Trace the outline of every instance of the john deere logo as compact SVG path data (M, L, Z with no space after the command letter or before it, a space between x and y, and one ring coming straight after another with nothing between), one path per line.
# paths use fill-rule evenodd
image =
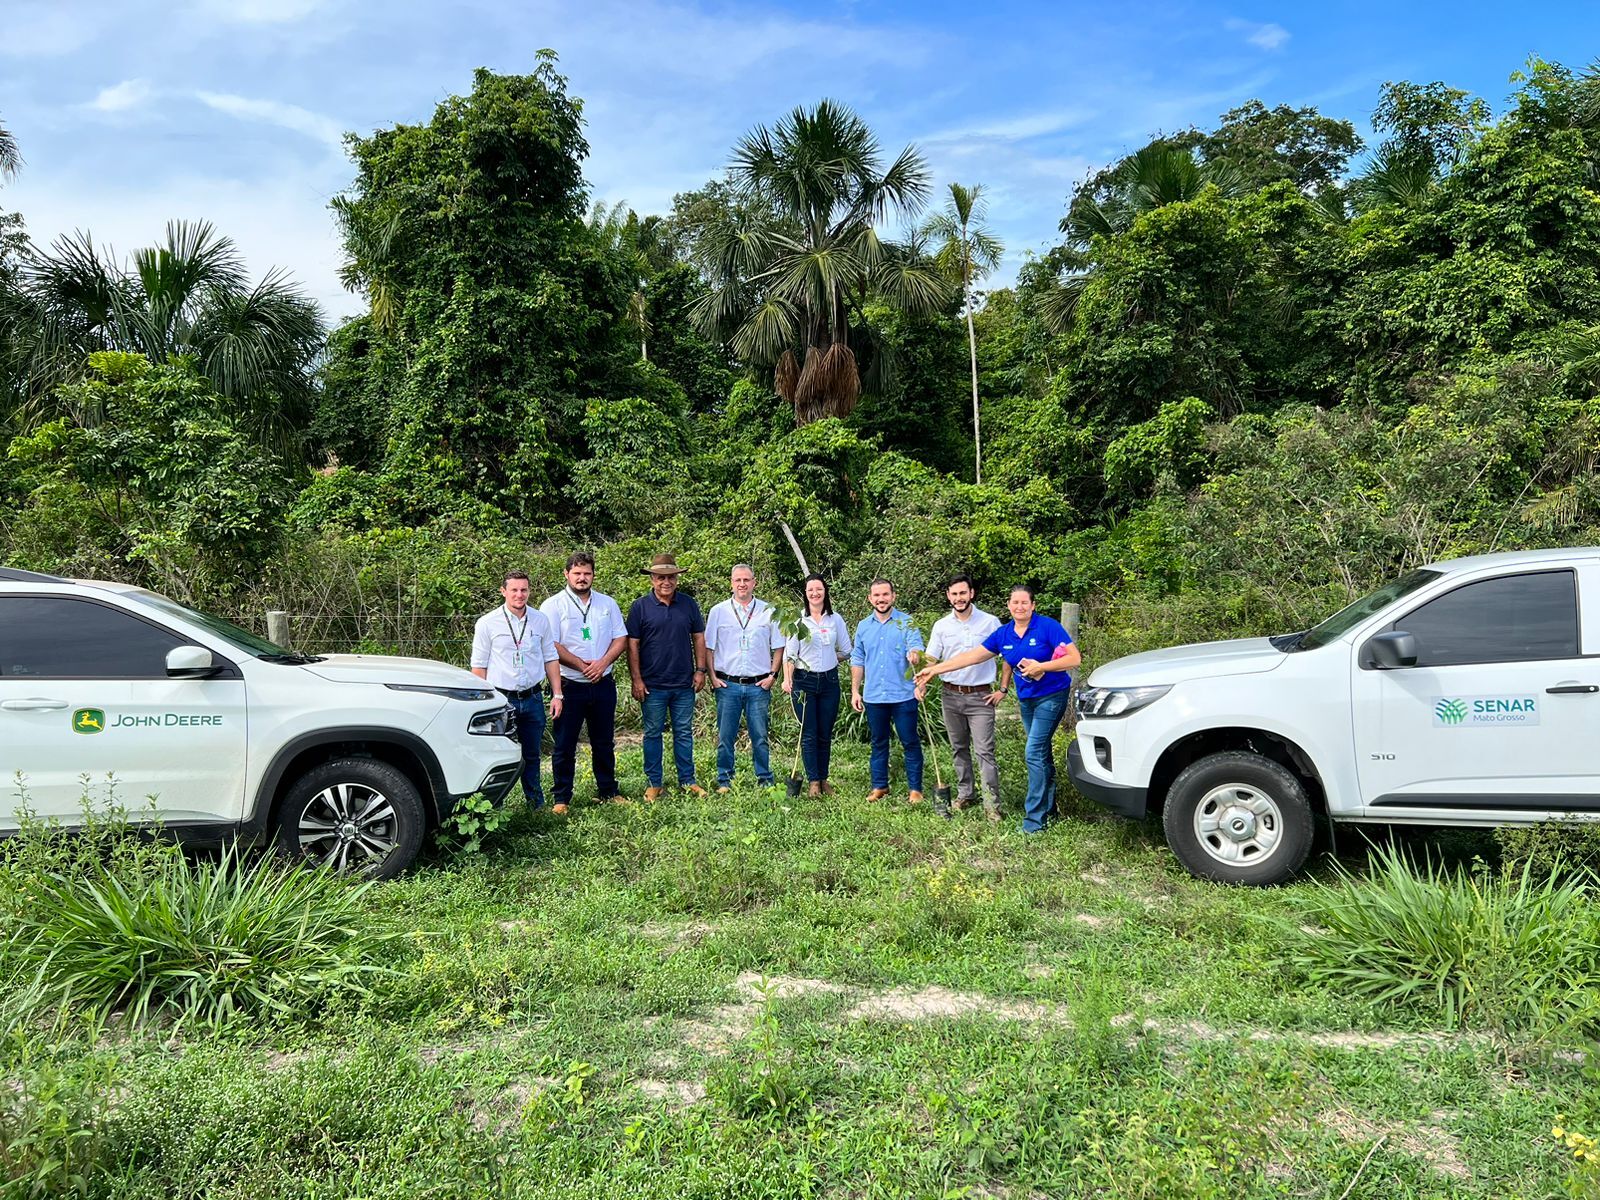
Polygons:
M89 708L75 710L72 720L72 727L74 732L82 734L97 734L104 731L106 724L104 710Z
M1438 701L1435 708L1435 716L1445 725L1459 725L1465 720L1468 714L1467 704L1463 700L1451 698Z

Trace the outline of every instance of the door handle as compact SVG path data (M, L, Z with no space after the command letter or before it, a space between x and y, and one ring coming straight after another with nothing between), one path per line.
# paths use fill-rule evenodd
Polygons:
M0 701L0 709L22 711L56 710L68 708L67 702L48 698L35 697Z
M1545 689L1547 694L1594 694L1600 691L1600 685L1578 684L1562 684Z

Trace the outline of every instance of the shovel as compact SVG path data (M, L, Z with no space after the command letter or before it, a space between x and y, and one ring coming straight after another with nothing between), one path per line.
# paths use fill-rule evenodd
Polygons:
M928 746L930 758L932 758L936 780L933 809L934 813L948 820L952 818L951 797L951 788L943 782L940 766L940 757L937 749L933 744L931 733L922 719L922 702L919 698L917 706L918 722Z
M802 793L804 781L800 774L800 763L803 738L805 712L810 693L803 692L800 713L799 730L791 774L787 781L786 788L788 799L798 799Z

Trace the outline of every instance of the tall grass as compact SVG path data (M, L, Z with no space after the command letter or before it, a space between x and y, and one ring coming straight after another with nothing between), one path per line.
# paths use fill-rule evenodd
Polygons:
M210 861L194 861L174 845L136 870L119 869L114 861L71 874L57 870L11 876L9 890L20 899L0 940L0 978L33 1009L102 1018L121 1012L137 1023L160 1015L181 1023L221 1024L237 1013L293 1015L338 992L365 994L367 981L378 969L364 961L378 936L364 926L360 900L366 888L330 874L266 859L253 865L232 851Z
M1465 1025L1540 1035L1595 1028L1600 1022L1600 922L1590 886L1556 871L1537 876L1530 865L1514 876L1498 876L1415 862L1391 847L1378 853L1374 870L1363 878L1346 873L1302 902L1302 915L1319 928L1305 936L1295 961L1313 978L1380 1004L1410 1004L1435 1009L1450 1026Z

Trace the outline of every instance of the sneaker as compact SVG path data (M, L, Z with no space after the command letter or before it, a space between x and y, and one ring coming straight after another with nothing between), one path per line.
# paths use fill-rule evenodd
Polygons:
M651 786L646 788L643 795L643 799L647 802L653 802L659 798L664 792L665 788L661 786Z
M551 810L554 815L562 816L567 814L568 810L568 804L562 802L558 802L553 805Z
M698 797L704 797L708 794L704 788L694 783L682 786L680 790L687 795Z
M923 800L923 793L918 790L910 790L908 793L908 804L913 805L920 804Z
M881 800L888 796L889 792L887 788L873 788L867 795L866 799L870 802L876 802Z

